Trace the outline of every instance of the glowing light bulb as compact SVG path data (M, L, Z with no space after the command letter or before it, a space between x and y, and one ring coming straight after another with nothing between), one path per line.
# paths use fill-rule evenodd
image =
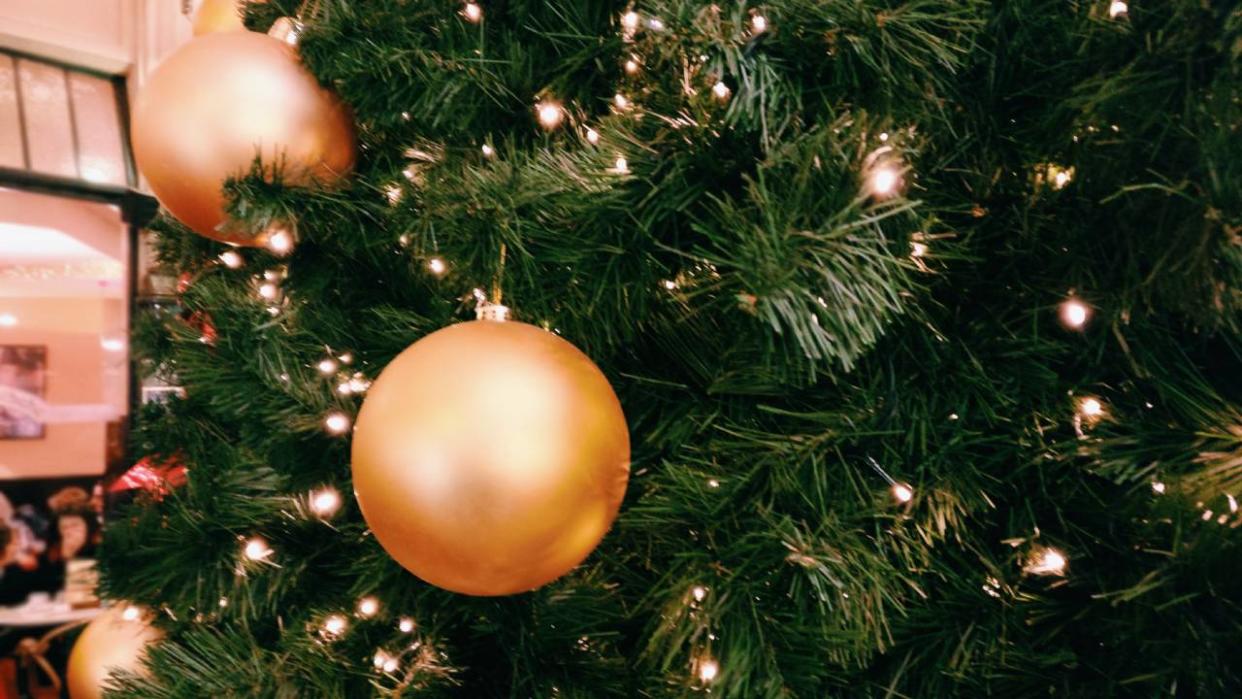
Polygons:
M620 174L624 174L629 172L628 162L626 158L621 156L618 156L615 161L613 172Z
M442 258L434 257L429 259L427 265L432 274L438 277L444 275L447 271L448 267Z
M915 258L920 258L925 256L929 250L928 246L924 242L912 241L911 244L911 256Z
M387 673L393 673L397 671L399 667L399 661L393 657L389 657L382 667L383 671Z
M1038 575L1062 575L1067 564L1067 560L1063 553L1053 548L1046 548L1033 558L1026 568L1026 572Z
M327 617L320 628L324 635L331 637L339 637L348 629L348 621L345 616L339 614L335 614Z
M389 184L385 189L385 195L390 205L396 205L402 199L403 191L399 185L395 184Z
M258 292L260 297L266 300L272 300L276 299L279 293L279 288L274 282L265 282L259 286Z
M698 676L701 681L705 683L709 683L716 679L719 673L720 668L718 662L711 658L706 658L699 661Z
M487 144L483 144L481 147L482 154L487 158L492 158L495 154L495 150L491 145Z
M123 610L121 616L124 621L132 622L138 620L141 615L141 610L136 606L130 605Z
M707 589L703 586L694 586L691 591L693 596L694 600L699 602L703 601L706 597L707 593Z
M18 318L14 315L10 313L0 314L0 327L15 327L18 323Z
M293 235L286 228L279 228L272 231L268 237L266 246L268 250L277 255L284 256L288 254L293 250L295 241Z
M229 250L220 254L218 258L228 269L239 269L244 263L244 259L237 251Z
M227 608L229 604L229 601L227 597L222 596L218 601L218 606L221 608Z
M665 280L661 283L665 289L670 291L675 290L678 288L677 282L673 280Z
M712 478L714 479L709 479L707 483L709 487L714 489L719 488L720 484L719 480Z
M343 413L338 411L328 414L325 418L324 425L328 432L335 435L341 435L348 431L351 425L350 419Z
M415 628L415 623L413 619L409 617L400 617L398 624L398 629L403 633L411 633Z
M653 31L658 32L662 32L665 28L665 23L661 19L653 17L648 20L648 28Z
M349 381L348 386L353 393L364 393L370 388L371 384L361 373L356 373Z
M1091 310L1086 304L1075 298L1070 298L1060 303L1059 313L1062 324L1069 329L1080 329L1085 326L1091 315Z
M1096 418L1102 415L1103 411L1103 405L1097 398L1091 397L1085 397L1079 401L1079 411L1082 416L1086 418Z
M713 95L718 99L723 101L728 99L731 93L730 88L722 81L718 81L712 88Z
M910 487L904 484L897 483L892 486L893 496L901 503L908 503L913 499L914 493Z
M483 11L481 6L474 2L467 2L464 6L462 12L463 16L470 22L477 23L481 21L483 17Z
M243 549L243 555L248 559L252 561L261 561L271 556L273 552L265 540L259 537L252 537L245 542Z
M1166 484L1162 482L1158 481L1153 481L1151 485L1153 492L1157 494L1162 494L1166 492Z
M1121 0L1113 0L1110 4L1108 9L1109 17L1114 19L1120 16L1126 15L1128 12L1128 7L1127 3Z
M632 57L626 61L624 65L624 69L627 74L634 75L640 71L641 65L634 57Z
M754 33L757 34L761 33L767 30L768 24L766 17L760 14L754 14L751 19L751 27Z
M597 145L600 140L600 134L595 129L591 128L586 128L586 138L589 143L593 145Z
M540 123L543 128L550 131L560 126L564 118L564 108L557 102L549 100L539 102L536 106L537 117Z
M342 499L338 491L331 487L325 487L317 491L312 492L309 501L310 508L313 513L322 518L328 518L336 514L342 503Z
M628 11L622 15L621 20L622 27L626 30L630 32L636 31L640 23L640 17L638 13L634 11Z
M352 353L347 352L341 354L337 357L342 363L347 365L352 363L354 358Z
M872 170L868 177L868 189L873 196L886 197L895 193L900 183L901 178L899 172L893 167L889 165L880 165Z
M620 93L616 93L614 96L614 105L620 110L624 110L629 108L631 103L626 96Z
M369 618L375 616L379 610L379 602L374 596L368 596L359 600L357 608L358 615L364 618Z
M373 664L376 669L381 669L390 657L386 652L381 649L376 651L373 658Z
M330 375L334 373L338 370L339 366L336 360L330 358L321 360L317 365L317 368L319 372L325 375Z

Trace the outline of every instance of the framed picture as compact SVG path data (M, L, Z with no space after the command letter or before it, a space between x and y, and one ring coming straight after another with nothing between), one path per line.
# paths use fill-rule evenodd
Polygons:
M42 417L46 386L47 360L47 347L26 345L0 345L0 440L41 439L45 437L46 427Z

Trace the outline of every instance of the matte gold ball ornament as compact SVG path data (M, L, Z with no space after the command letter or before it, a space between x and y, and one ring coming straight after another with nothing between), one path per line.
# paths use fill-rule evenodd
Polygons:
M347 108L302 65L296 49L285 42L256 32L234 31L201 35L178 49L157 68L134 101L132 123L135 160L161 204L190 229L207 237L236 245L264 245L263 236L232 227L225 217L222 187L226 179L247 173L258 154L266 166L280 164L285 181L293 185L332 184L348 174L355 163L356 141L353 120Z
M148 646L162 638L162 633L150 625L140 611L135 607L115 606L106 610L87 625L78 638L69 657L66 682L70 699L102 699L103 687L112 672L119 670L135 673L142 672L141 661Z
M414 343L390 363L373 384L357 418L352 451L353 482L362 514L379 542L396 561L420 579L450 591L477 596L507 595L535 589L567 573L594 550L614 521L628 484L630 450L628 428L619 402L604 374L583 352L551 332L517 321L482 320L449 326Z

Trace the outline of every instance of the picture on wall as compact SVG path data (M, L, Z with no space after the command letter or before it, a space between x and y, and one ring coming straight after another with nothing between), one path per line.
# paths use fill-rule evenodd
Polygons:
M0 345L0 440L41 439L45 437L45 424L42 417L44 400L47 365L47 346L11 345Z

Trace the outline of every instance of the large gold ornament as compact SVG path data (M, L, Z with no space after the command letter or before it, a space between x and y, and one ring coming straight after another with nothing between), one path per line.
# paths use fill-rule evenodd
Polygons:
M142 670L140 662L147 646L162 638L161 632L148 624L136 607L111 607L85 627L71 651L67 672L67 686L71 699L101 699L105 682L114 670L123 670L136 673Z
M600 542L615 518L628 484L630 450L628 428L619 402L605 376L587 356L557 335L528 324L503 321L474 321L451 326L419 340L393 360L374 383L357 418L352 455L353 482L362 513L380 543L398 563L427 582L455 592L486 597L529 591L560 577L582 561Z
M331 91L322 88L300 61L295 49L262 33L234 31L202 35L183 46L160 65L135 100L132 121L136 162L162 205L195 232L220 241L244 245L260 245L265 242L246 232L229 228L223 209L222 185L227 178L245 173L260 153L265 164L282 164L287 183L334 182L351 170L355 159L355 136L351 114Z
M243 0L204 0L195 14L193 25L193 34L197 36L210 33L246 30L242 18L243 6Z

